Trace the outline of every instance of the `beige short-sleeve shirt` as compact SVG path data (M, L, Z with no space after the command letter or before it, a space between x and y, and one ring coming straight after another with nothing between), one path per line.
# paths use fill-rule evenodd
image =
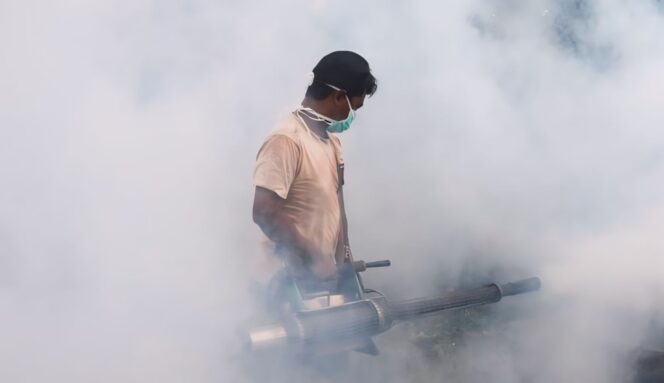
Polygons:
M339 138L331 133L327 139L320 137L310 130L299 116L291 114L277 124L276 128L266 139L258 153L253 178L254 185L273 191L286 200L284 207L286 214L290 215L297 230L319 248L324 256L329 256L331 260L318 260L335 262L335 253L341 230L340 206L337 193L339 185L337 166L344 163Z

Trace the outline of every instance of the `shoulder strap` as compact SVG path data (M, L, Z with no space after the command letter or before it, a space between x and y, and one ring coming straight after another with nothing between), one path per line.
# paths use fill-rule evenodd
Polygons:
M337 166L338 184L338 188L337 192L338 196L340 212L341 222L341 232L343 243L345 247L345 257L349 262L353 262L352 255L350 249L348 233L348 225L344 202L343 192L344 178L344 163L338 163Z

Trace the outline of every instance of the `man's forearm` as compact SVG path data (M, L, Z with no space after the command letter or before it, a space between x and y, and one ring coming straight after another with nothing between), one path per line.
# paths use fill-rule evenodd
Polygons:
M278 214L270 217L261 217L255 221L267 237L271 240L280 245L286 246L289 249L295 254L306 260L307 256L310 251L307 239L300 234L293 221L289 217Z
M332 280L337 278L337 263L333 254L325 254L319 249L314 246L309 239L301 235L294 223L289 217L278 214L272 214L268 215L261 215L255 216L255 221L266 235L276 243L286 248L292 257L298 258L305 269L300 269L296 272L301 272L306 269L318 278L322 280Z

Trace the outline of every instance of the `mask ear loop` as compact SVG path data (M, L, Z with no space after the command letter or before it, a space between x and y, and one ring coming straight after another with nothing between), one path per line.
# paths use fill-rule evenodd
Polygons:
M298 113L303 113L307 115L307 117L315 121L324 122L328 124L328 125L334 122L336 122L336 120L331 119L317 112L310 108L301 106L296 109L297 114Z
M347 93L346 91L340 88L335 86L328 83L323 83L327 86L333 89L333 90L340 91L345 91L343 92Z

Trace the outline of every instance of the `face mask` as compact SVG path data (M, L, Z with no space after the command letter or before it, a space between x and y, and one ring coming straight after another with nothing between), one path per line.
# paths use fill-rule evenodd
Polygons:
M354 119L355 115L355 111L353 110L349 100L347 96L346 96L349 107L349 113L347 117L343 120L334 121L328 125L327 130L329 132L335 133L339 133L343 132L349 128Z
M310 108L301 107L298 109L308 112L308 114L315 116L315 120L324 122L328 124L327 131L333 133L340 133L346 131L350 126L353 121L355 116L355 112L352 107L349 100L348 96L346 95L347 103L348 101L349 111L348 116L343 120L335 120L321 114L317 112ZM342 90L335 86L326 83L326 85L335 90L340 91Z

